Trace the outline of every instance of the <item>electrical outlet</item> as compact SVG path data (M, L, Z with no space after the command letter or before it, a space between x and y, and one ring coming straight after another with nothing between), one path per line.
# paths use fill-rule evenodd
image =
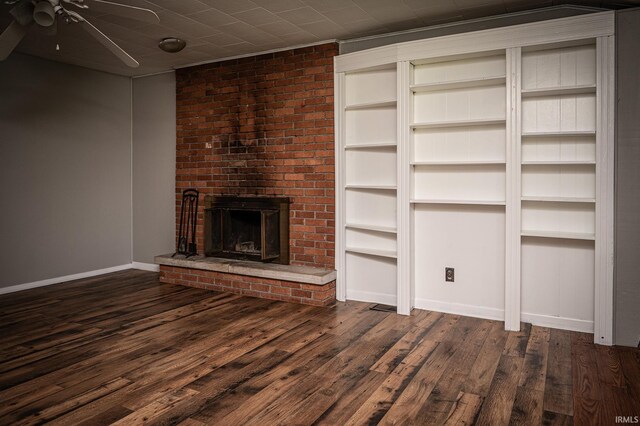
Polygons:
M445 267L445 281L448 282L454 282L455 274L454 268L450 267Z

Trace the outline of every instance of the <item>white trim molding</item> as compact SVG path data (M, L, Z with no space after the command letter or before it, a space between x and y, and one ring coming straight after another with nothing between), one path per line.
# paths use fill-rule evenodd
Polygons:
M61 283L106 274L125 270L132 269L132 264L124 264L117 266L96 270L79 273L65 276L52 278L38 281L0 288L0 294L4 294L26 290Z
M411 238L412 228L410 224L410 199L409 192L405 190L397 190L397 235L397 314L410 315L413 304L414 285L411 276ZM397 64L397 149L397 176L398 188L410 188L410 178L409 168L405 166L411 161L409 124L410 118L409 92L405 89L411 85L410 62L404 61Z
M161 267L157 264L138 262L133 261L130 268L134 269L153 272L159 272L160 268Z
M504 321L505 310L494 308L481 306L447 302L436 300L416 298L415 303L416 308L421 309L446 313L473 317L486 319Z
M370 303L376 303L389 305L396 306L397 302L397 298L395 295L391 295L382 293L371 292L352 290L347 290L346 299L351 300Z
M346 262L345 229L346 219L344 210L345 202L345 197L343 189L345 182L345 170L344 147L345 135L344 124L342 119L345 103L345 76L343 72L339 74L334 74L334 104L335 160L335 216L336 221L335 242L335 267L337 272L336 283L336 299L343 302L346 301L346 272L345 268Z
M507 93L506 152L506 202L505 255L505 330L514 331L520 331L521 298L521 159L521 47L506 49L507 79Z
M615 11L603 12L530 23L427 39L400 43L342 55L335 58L335 72L345 72L392 63L399 61L409 61L472 53L478 51L480 46L483 51L498 50L511 48L609 36L614 35L615 23Z
M597 105L596 148L597 165L596 170L596 226L595 263L595 284L594 343L606 345L613 345L613 286L614 264L614 144L615 115L614 117L615 93L614 79L615 75L615 49L614 36L597 38L597 88L596 101Z
M594 325L593 321L584 320L569 318L543 315L539 314L532 314L523 312L521 315L522 321L537 326L554 328L587 333L594 333Z

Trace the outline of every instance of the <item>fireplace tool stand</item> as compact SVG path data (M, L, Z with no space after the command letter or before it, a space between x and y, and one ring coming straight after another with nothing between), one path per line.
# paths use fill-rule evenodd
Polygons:
M197 255L196 235L196 226L198 206L199 191L195 189L187 189L183 191L179 227L177 250L172 256L179 254L185 255L187 258L193 256Z

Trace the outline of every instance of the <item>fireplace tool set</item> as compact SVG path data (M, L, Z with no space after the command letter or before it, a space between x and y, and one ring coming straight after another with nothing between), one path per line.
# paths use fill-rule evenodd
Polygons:
M199 191L195 189L187 189L183 191L180 216L177 250L173 255L180 254L189 257L197 255L196 232L196 228L198 205Z

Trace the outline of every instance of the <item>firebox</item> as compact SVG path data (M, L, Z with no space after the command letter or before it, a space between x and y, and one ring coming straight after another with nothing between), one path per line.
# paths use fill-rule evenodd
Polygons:
M252 197L206 196L205 201L205 215L204 219L205 243L205 256L250 260L285 264L289 264L289 198L259 197Z

